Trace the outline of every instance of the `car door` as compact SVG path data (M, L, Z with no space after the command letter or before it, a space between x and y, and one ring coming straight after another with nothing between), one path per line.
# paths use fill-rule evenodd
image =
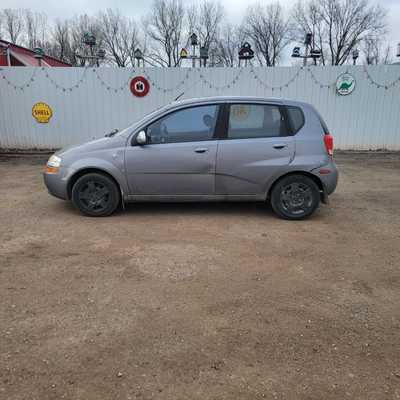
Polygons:
M136 145L135 140L126 148L125 161L127 179L131 196L182 196L215 195L215 168L217 148L217 141L214 135L218 116L219 105L197 105L171 112L152 122L145 128L147 143L143 145Z
M220 141L218 149L216 169L216 194L225 195L254 195L263 196L266 188L266 183L284 167L288 165L294 157L295 145L293 138L290 134L288 122L285 117L286 113L282 106L274 104L236 103L225 106L229 109L226 114L226 130L224 139Z

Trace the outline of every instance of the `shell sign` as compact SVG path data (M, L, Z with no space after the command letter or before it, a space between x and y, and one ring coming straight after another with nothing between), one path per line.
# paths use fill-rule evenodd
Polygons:
M32 115L38 123L48 123L53 114L52 110L50 106L43 102L38 102L33 105L32 110Z

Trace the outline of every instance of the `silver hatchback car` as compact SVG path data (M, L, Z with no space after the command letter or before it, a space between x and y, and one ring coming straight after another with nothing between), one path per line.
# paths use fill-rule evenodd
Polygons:
M338 177L337 169L333 159L333 139L320 115L310 104L294 101L249 97L212 97L175 102L155 111L121 132L113 132L100 139L59 151L50 157L44 175L44 180L49 192L58 198L71 200L83 214L91 216L106 216L112 214L122 203L143 201L270 201L273 209L280 217L294 220L308 217L318 208L320 201L327 202L328 197L336 188Z

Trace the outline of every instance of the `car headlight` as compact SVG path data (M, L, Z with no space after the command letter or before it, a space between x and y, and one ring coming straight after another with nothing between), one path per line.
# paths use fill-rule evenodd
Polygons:
M55 155L52 155L49 159L46 166L46 173L51 174L56 174L59 172L59 168L61 164L61 158Z
M56 167L56 168L60 167L61 163L61 158L55 155L52 155L49 159L47 163L47 166L52 167Z

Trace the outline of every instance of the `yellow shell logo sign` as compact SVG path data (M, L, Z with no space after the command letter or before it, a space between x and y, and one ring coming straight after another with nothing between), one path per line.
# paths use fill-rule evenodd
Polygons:
M53 114L51 109L50 106L45 103L41 102L37 102L39 103L34 104L32 108L32 115L38 123L48 123Z

